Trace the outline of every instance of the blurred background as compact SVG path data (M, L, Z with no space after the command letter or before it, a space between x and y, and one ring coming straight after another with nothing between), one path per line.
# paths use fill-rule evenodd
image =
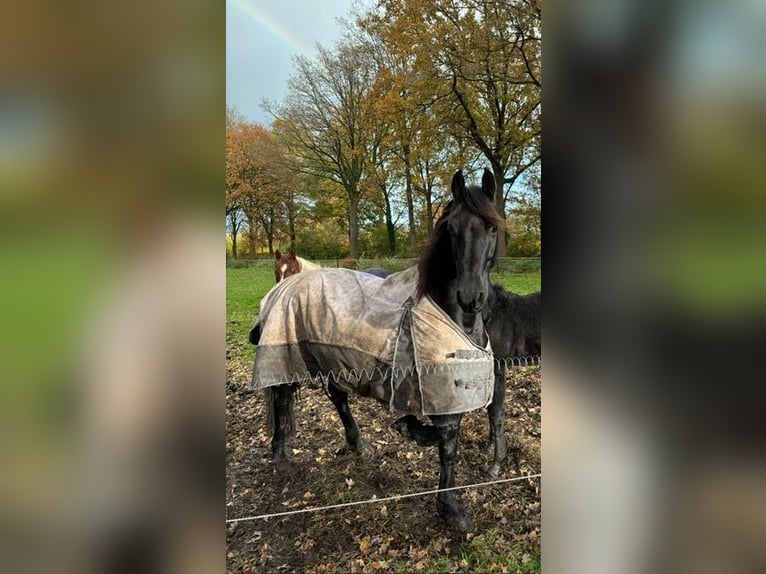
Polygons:
M551 1L543 9L544 128L543 219L546 363L543 367L543 571L548 572L757 572L765 568L766 469L763 457L763 377L760 362L766 331L766 225L766 76L764 72L766 4L748 0L693 2L581 1L566 3Z
M209 572L224 568L224 406L225 350L224 225L225 7L173 1L160 3L32 2L3 4L0 20L0 523L0 571ZM543 147L546 361L543 370L543 564L544 572L762 572L766 566L766 469L763 456L763 371L759 360L764 349L766 122L766 7L757 0L648 2L629 0L550 1L543 7Z
M224 204L225 50L224 6L184 2L3 2L0 22L0 394L0 572L128 571L211 572L224 567L224 261L221 243Z

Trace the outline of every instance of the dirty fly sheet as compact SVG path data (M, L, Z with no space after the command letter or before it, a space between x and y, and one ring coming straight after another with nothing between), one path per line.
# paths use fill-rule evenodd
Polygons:
M440 307L426 296L416 302L417 267L383 278L346 269L324 269L297 274L277 284L262 301L259 319L261 330L254 366L253 385L256 389L309 380L319 375L343 389L374 397L388 404L390 409L412 414L456 414L487 406L492 399L493 385L493 359L490 346L485 349L474 344Z

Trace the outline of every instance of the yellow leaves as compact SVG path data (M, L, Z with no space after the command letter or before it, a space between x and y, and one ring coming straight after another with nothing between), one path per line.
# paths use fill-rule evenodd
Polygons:
M367 535L362 538L359 543L359 548L362 553L366 552L370 546L371 539L369 535Z

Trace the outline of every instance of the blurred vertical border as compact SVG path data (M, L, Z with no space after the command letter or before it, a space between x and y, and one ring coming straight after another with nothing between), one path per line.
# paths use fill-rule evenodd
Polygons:
M211 572L224 569L225 441L224 437L225 281L222 243L224 194L225 80L225 3L32 1L2 5L0 22L0 426L0 572Z
M766 4L749 0L711 1L549 0L544 7L544 130L543 209L546 361L543 367L543 572L754 572L766 570L766 463L764 459L764 379L762 362L766 330L766 78L763 67L766 32Z

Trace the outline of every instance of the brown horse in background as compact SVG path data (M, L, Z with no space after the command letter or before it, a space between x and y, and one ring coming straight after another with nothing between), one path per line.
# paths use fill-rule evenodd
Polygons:
M275 278L277 283L290 276L300 272L309 270L320 269L321 266L296 255L295 251L291 250L283 255L278 248L275 252Z

